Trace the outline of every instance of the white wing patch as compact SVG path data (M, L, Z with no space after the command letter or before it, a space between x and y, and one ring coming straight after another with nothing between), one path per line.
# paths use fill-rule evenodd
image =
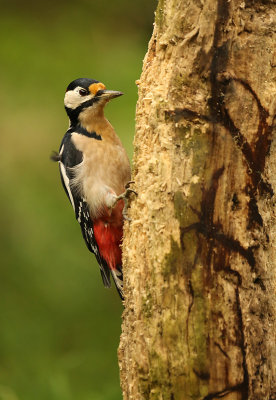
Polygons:
M66 173L66 169L64 165L61 161L59 161L59 165L63 180L70 199L70 201L75 212L75 206L74 202L73 197L70 186L70 181ZM64 148L64 144L63 144L60 150L59 154L60 158L61 158Z
M70 199L70 201L75 212L75 206L69 182L70 182L68 176L67 176L65 167L63 163L61 162L59 162L60 169L63 179L64 183Z

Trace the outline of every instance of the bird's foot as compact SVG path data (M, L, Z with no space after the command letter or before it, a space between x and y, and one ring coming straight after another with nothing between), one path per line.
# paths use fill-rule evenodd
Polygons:
M127 215L127 211L131 194L135 194L136 196L138 195L137 192L129 187L135 181L129 181L125 186L125 192L124 192L120 195L116 197L116 200L113 206L114 207L120 199L124 201L124 207L122 212L123 218L124 220L131 221L131 220Z
M135 183L135 181L130 181L125 184L125 189L128 189L129 188L131 184Z

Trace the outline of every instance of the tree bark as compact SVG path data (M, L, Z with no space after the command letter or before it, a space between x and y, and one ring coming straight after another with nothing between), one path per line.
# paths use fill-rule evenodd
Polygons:
M231 400L276 400L276 314L275 310L276 244L275 178L276 168L275 114L276 110L276 7L274 1L224 0L159 0L155 18L155 27L143 65L137 108L137 125L134 146L133 178L138 195L132 202L129 213L132 222L126 222L123 247L125 307L119 353L121 384L125 400L198 400L224 399Z

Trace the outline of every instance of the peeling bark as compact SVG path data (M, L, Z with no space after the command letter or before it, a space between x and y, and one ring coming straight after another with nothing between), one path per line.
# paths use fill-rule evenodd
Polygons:
M185 0L159 0L154 30L144 62L137 107L137 124L135 142L133 179L138 196L133 200L129 212L132 221L126 223L123 248L125 301L119 356L122 388L125 400L206 400L223 398L229 400L276 400L276 310L275 306L276 270L276 213L275 209L276 173L276 67L276 5L271 1L210 0L189 2Z

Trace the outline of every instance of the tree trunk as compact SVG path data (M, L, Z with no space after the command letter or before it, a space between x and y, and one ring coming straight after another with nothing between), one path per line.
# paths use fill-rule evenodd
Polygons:
M276 7L274 1L224 0L159 0L153 33L143 65L137 109L137 125L135 141L133 178L138 195L132 202L129 212L131 222L125 223L125 236L123 245L125 302L119 357L124 400L204 400L216 399L239 400L276 400L276 314L275 310L276 242L275 180L276 170L275 112L276 108Z

